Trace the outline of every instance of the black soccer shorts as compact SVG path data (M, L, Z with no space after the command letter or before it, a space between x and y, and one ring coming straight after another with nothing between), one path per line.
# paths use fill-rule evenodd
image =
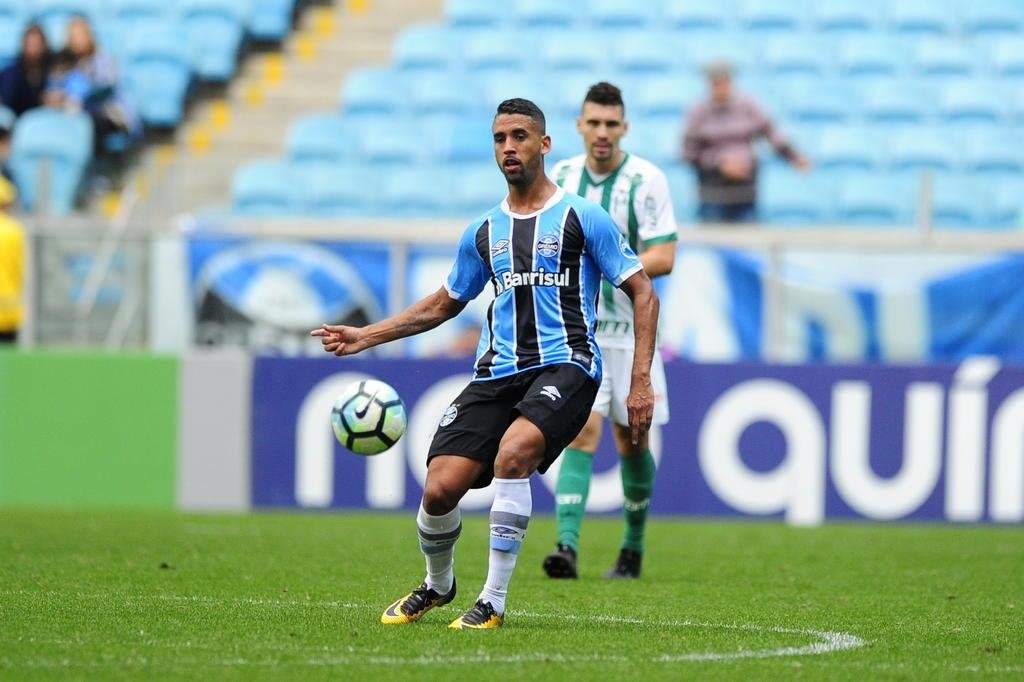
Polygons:
M572 440L577 436L589 417L599 386L583 369L573 364L565 363L536 368L498 379L472 381L444 412L429 450L427 461L438 455L456 455L487 463L489 467L471 487L484 488L493 480L493 467L501 439L514 420L521 415L536 425L545 436L545 457L537 471L544 473Z

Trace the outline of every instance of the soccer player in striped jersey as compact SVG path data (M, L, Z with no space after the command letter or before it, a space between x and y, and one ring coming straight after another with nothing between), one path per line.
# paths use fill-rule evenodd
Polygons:
M591 479L593 455L601 438L604 417L610 417L615 442L620 455L626 529L619 556L607 576L613 578L636 578L640 575L646 520L655 477L655 466L646 433L639 442L631 439L626 404L634 358L633 310L629 298L607 281L602 282L596 337L603 354L605 371L593 412L578 437L569 446L563 455L556 489L557 547L543 562L544 570L552 578L576 578L579 535ZM620 143L628 128L621 91L613 85L603 81L592 86L586 94L577 124L587 152L555 164L552 175L558 185L598 203L611 214L622 235L627 238L651 278L670 273L674 265L677 231L666 176L654 164L621 150ZM655 354L651 374L655 395L654 424L663 425L669 418L664 371L660 357Z
M477 355L475 377L445 411L428 452L428 472L417 520L419 542L426 561L426 576L421 585L386 608L380 620L387 625L415 622L431 609L451 602L456 595L453 549L462 529L458 501L471 489L494 484L494 500L490 514L490 547L487 580L474 605L449 626L456 629L489 629L503 625L507 590L533 509L529 477L535 471L544 472L587 422L602 376L601 352L595 341L596 304L602 276L625 292L632 305L636 354L627 406L632 441L639 441L649 427L655 401L650 379L658 311L658 299L641 263L605 209L559 187L544 174L544 156L552 148L543 113L529 100L511 99L499 105L492 127L495 158L508 184L508 198L471 223L460 239L455 264L442 288L393 317L361 328L327 325L313 331L328 352L346 356L382 343L426 331L455 316L490 283L494 296L484 324Z

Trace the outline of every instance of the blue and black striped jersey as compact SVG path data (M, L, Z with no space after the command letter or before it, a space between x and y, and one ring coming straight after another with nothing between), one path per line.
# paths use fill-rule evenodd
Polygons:
M597 299L602 275L616 287L643 267L607 212L596 204L559 188L540 211L527 215L512 214L506 200L470 224L460 240L456 261L445 285L450 297L467 302L480 294L489 280L496 295L488 310L477 353L476 380L505 377L527 369L561 363L575 363L599 382L601 378L601 355L594 338Z

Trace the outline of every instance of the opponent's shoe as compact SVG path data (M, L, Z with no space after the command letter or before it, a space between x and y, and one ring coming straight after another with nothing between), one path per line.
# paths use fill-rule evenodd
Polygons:
M568 578L573 579L578 578L577 565L577 552L571 547L567 545L559 543L554 551L545 558L543 564L543 568L547 575L552 578Z
M503 623L503 616L496 613L490 603L478 600L473 607L464 614L452 622L448 627L452 629L491 629L501 627Z
M442 595L432 589L427 588L426 582L388 607L381 616L381 624L402 624L415 622L433 608L446 605L452 601L456 595L456 584L453 578L452 589L446 594Z
M641 571L642 553L628 549L622 549L615 565L611 570L606 573L605 577L613 579L621 579L619 578L632 579L639 578Z

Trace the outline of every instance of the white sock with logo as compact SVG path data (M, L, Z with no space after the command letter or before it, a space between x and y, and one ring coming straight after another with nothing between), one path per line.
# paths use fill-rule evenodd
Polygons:
M427 513L421 505L417 517L417 523L420 546L425 558L427 574L425 580L427 587L443 595L451 590L454 579L453 565L454 561L454 546L461 532L461 513L459 507L444 515L434 516Z
M506 479L494 478L495 495L490 514L490 539L489 568L486 583L478 599L491 604L497 614L504 614L507 590L526 531L532 509L532 495L529 479Z

